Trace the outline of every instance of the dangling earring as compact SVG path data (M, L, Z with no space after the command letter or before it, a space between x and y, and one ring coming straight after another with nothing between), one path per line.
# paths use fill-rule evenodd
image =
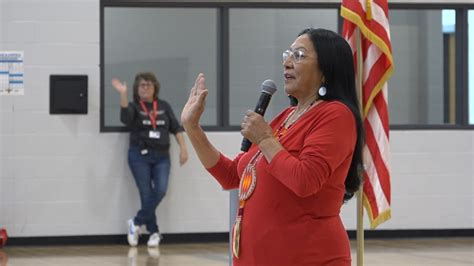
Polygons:
M327 90L325 86L321 86L318 91L319 96L322 97L326 95Z

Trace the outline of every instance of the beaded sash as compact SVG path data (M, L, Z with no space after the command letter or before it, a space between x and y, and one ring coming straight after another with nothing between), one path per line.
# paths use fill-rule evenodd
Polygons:
M240 180L239 189L239 207L238 212L235 223L233 228L233 232L232 236L233 242L232 248L234 256L237 258L239 257L240 240L241 224L243 216L244 208L246 202L250 197L255 189L257 177L256 172L256 165L260 158L262 157L263 153L259 150L252 158L247 165L244 170L242 176Z

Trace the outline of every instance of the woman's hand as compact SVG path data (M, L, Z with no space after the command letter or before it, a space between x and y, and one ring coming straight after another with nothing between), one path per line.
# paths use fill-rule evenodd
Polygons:
M127 87L126 82L124 82L122 83L119 79L115 78L113 78L111 82L113 87L121 94L126 94L127 90Z
M263 140L269 138L273 138L273 134L272 129L264 120L262 116L253 111L249 110L245 114L243 121L241 125L241 133L245 138L249 139L252 143L257 145Z
M124 82L122 83L119 79L115 78L114 77L111 81L113 87L119 92L120 96L120 105L122 108L126 108L128 106L127 87L126 83Z
M185 130L190 129L188 128L199 126L199 121L201 116L205 109L205 101L208 91L206 87L205 82L204 74L200 73L197 77L194 85L191 90L188 100L182 111L181 116L181 121Z

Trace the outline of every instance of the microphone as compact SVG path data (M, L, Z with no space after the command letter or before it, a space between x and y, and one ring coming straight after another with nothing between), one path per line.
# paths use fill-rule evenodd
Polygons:
M263 116L269 103L272 96L276 91L277 87L274 81L269 79L263 82L261 86L261 94L254 111L259 114ZM248 139L244 138L243 138L241 146L241 151L247 152L252 144Z

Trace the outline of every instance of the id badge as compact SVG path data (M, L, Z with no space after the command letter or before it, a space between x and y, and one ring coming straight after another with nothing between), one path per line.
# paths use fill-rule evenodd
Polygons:
M154 139L160 139L160 132L158 131L149 131L149 138Z

